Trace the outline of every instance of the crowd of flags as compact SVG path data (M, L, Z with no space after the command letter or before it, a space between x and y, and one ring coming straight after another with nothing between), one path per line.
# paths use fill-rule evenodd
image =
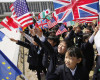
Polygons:
M64 25L69 26L68 24L73 24L74 26L74 22L83 23L89 23L93 21L98 19L99 7L99 0L53 0L54 6L55 11L53 12L50 11L50 9L43 10L43 11L39 13L37 17L36 18L33 10L33 12L29 12L29 8L28 8L26 0L16 0L15 2L10 5L10 7L9 7L12 13L12 16L10 17L6 16L1 22L0 24L6 28L11 31L14 29L22 31L27 27L31 25L36 27L40 29L40 30L43 29L47 28L50 29L52 28L59 23L61 23L63 24L59 27L57 33L56 31L56 35L59 35L65 32L67 32L67 30ZM13 64L3 53L4 52L0 51L0 58L1 56L0 63L1 67L0 72L0 76L1 74L0 80L10 79L11 80L15 80L16 76L22 74ZM2 41L5 35L4 33L0 31L0 41ZM35 24L33 18L37 19Z

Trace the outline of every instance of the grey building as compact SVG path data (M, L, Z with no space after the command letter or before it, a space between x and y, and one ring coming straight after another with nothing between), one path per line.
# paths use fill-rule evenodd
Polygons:
M44 10L49 8L51 11L55 11L54 10L53 2L51 1L43 1L39 2L41 1L37 1L35 2L27 2L29 9L29 11L32 11L30 12L34 11L36 15L40 12ZM11 2L0 2L0 18L2 18L6 16L11 16L11 12L9 8L9 6L13 3Z

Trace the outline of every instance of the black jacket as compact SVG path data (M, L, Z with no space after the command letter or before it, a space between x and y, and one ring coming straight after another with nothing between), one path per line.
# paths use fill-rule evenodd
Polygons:
M50 55L50 61L47 71L47 73L51 73L54 72L57 66L64 64L64 59L65 55L62 55L58 53L58 51L53 48L47 40L46 40L43 42L42 42L35 36L34 35L34 39L45 51L47 53ZM46 53L46 55L47 55L47 54Z
M67 68L65 64L60 66L56 69L56 70L54 74L50 75L47 80L89 80L88 72L86 66L82 66L82 67L79 65L78 64L74 75L74 77L72 74L69 68Z
M43 66L42 63L43 53L44 53L43 49L40 50L40 54L37 54L39 47L34 45L31 43L24 42L20 41L19 40L17 44L27 48L29 49L28 57L27 61L29 64L29 69L34 70L38 69L36 68L41 68L42 70Z
M90 70L92 70L94 63L94 54L93 43L90 43L89 41L85 43L82 43L81 48L83 54L85 59L87 60L86 63L88 65L86 65L90 73Z
M97 56L96 65L93 77L93 80L100 80L100 56Z

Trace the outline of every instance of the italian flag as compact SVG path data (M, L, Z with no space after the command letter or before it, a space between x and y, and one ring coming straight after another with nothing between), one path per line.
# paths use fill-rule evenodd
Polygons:
M50 10L48 9L46 10L42 11L44 12L39 13L38 18L38 19L45 18L47 16L48 20L49 18L47 15L50 14Z
M40 14L39 12L38 19L45 18L45 12L41 12Z

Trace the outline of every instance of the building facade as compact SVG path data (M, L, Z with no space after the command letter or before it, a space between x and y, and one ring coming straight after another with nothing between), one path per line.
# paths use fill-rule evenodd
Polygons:
M53 1L43 1L39 2L41 1L37 1L35 2L27 2L29 9L29 11L33 12L34 11L36 15L40 12L42 12L44 10L49 8L51 11L54 11ZM13 3L11 2L0 2L0 18L2 18L6 16L10 16L11 14L11 10L10 12L9 6Z

